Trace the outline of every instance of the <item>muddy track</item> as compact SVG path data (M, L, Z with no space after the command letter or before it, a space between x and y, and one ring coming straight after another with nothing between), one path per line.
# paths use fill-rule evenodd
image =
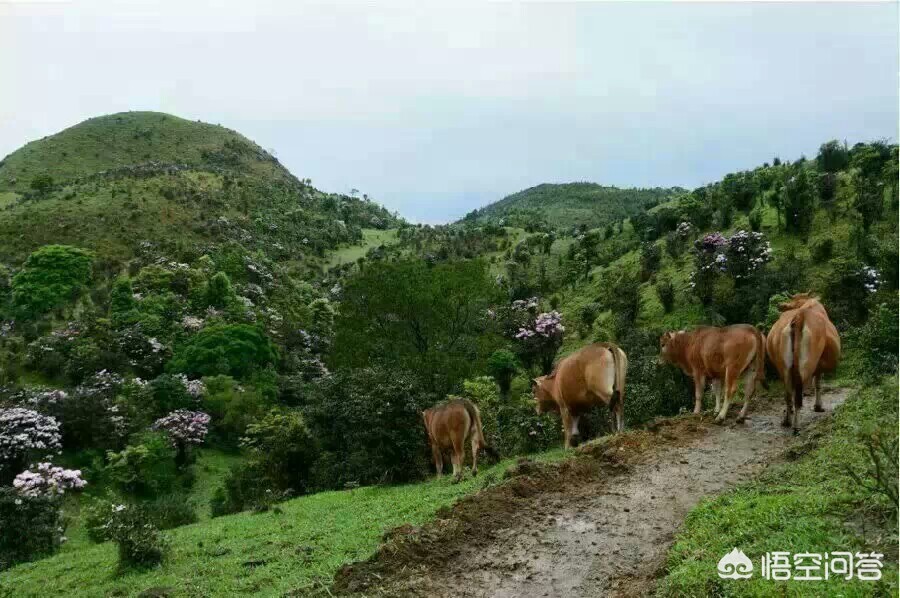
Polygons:
M673 418L635 432L592 443L580 450L581 457L555 466L539 466L525 461L511 472L512 480L477 494L438 514L436 521L419 529L401 528L392 532L374 559L347 567L336 576L335 592L363 595L472 597L641 596L651 593L669 547L687 512L702 499L756 475L766 464L779 459L788 446L799 441L779 425L783 406L776 400L757 401L746 424L713 425L710 416ZM804 431L844 400L847 391L836 389L824 392L825 413L813 413L810 399L801 414Z

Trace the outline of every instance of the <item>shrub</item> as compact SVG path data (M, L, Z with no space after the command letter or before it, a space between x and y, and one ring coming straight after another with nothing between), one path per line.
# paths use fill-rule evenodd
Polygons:
M81 477L81 471L65 469L61 467L57 467L47 462L43 462L31 466L31 468L17 475L13 481L13 486L20 495L28 497L48 496L53 497L61 496L69 490L77 490L82 488L87 484Z
M549 374L552 368L554 358L562 342L565 329L562 323L562 317L560 313L555 311L539 313L533 320L528 321L518 329L514 337L519 343L519 349L526 364L537 361L540 365L543 374Z
M288 496L273 488L270 481L266 476L265 466L261 463L254 461L250 461L232 467L225 479L221 487L217 489L210 503L211 517L217 517L247 510L260 511L268 510L272 503Z
M64 524L57 497L49 494L42 494L35 496L24 496L11 487L0 487L0 572L18 563L30 561L40 557L53 554L65 540L62 531Z
M348 482L366 484L409 481L421 477L427 469L426 453L427 443L420 412L434 403L438 397L423 390L417 376L405 371L384 367L369 367L338 372L322 381L319 392L312 396L306 412L325 456L315 466L316 483L329 488L341 487ZM334 456L335 464L326 468L330 454Z
M207 305L220 309L226 308L236 300L236 296L231 284L230 280L226 273L222 272L218 272L211 277L208 283L206 297L206 301Z
M898 309L896 301L884 304L880 304L873 309L868 319L861 327L851 330L848 334L848 344L854 348L858 354L859 361L856 368L856 375L860 377L863 382L869 384L876 382L884 376L897 372L898 362L898 354L897 341L900 331L898 327Z
M507 349L500 349L491 354L488 360L487 366L489 371L499 386L501 394L508 395L512 378L518 370L520 366L518 359L515 354Z
M157 527L150 522L150 517L141 506L120 504L111 507L106 524L106 532L109 538L117 544L119 560L119 568L123 570L131 568L146 568L159 565L162 561L168 548L168 544L160 533Z
M147 432L136 438L136 443L130 445L120 452L107 452L108 464L104 470L105 474L120 491L130 495L148 497L171 492L178 486L179 475L175 460L175 451L165 434L157 432Z
M164 417L155 421L150 429L164 432L172 445L176 450L176 464L180 467L185 465L187 461L187 452L189 446L202 444L206 437L211 416L202 412L182 409L170 413Z
M657 295L663 307L665 313L671 312L675 301L675 288L670 278L661 278L657 280L655 287Z
M834 242L832 238L825 238L814 243L811 250L811 256L814 261L821 263L829 260L833 257Z
M203 408L211 415L211 425L210 434L214 437L216 442L237 448L240 439L249 424L262 418L271 408L272 402L267 396L251 386L238 384L234 379L228 376L214 376L203 379L208 390L203 400Z
M12 282L13 303L24 317L34 317L60 306L73 299L84 287L91 275L93 254L87 250L63 245L47 245L33 252L27 259L21 271L14 276Z
M644 281L649 280L654 273L659 269L661 258L661 253L660 246L654 242L643 243L640 256L641 270L641 277Z
M238 379L242 379L261 369L274 365L278 355L274 346L261 329L243 324L227 324L204 328L176 350L175 354L167 367L170 371L179 372L196 377L220 375L229 375Z
M750 213L748 219L750 227L752 231L756 232L761 231L763 214L761 209L755 207Z
M18 407L0 409L0 487L10 483L16 475L24 469L26 464L33 456L56 452L61 448L61 437L58 423L54 418L40 414L35 411Z
M279 489L302 493L309 489L308 473L316 457L318 448L301 413L296 410L281 411L273 410L258 422L248 425L241 445L250 452L252 459L264 465L267 476Z

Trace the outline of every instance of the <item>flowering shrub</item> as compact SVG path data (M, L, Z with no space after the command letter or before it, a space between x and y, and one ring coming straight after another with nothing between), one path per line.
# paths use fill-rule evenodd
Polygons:
M747 278L771 259L771 248L763 233L740 230L730 237L725 252L728 271L736 281Z
M859 272L859 276L867 292L872 293L876 292L880 286L882 281L881 280L880 274L877 269L869 266L864 266Z
M174 446L193 444L201 444L207 435L210 417L207 413L185 410L177 410L154 422L152 429L166 432Z
M690 277L690 284L705 305L711 302L716 278L722 274L727 274L738 284L746 281L771 259L771 248L763 233L740 230L728 238L717 232L708 234L696 241L694 247L696 266Z
M541 363L542 371L546 374L550 372L553 360L562 342L565 329L562 323L562 317L560 313L555 310L538 314L533 321L527 323L514 334L514 338L520 342L520 352L523 362L529 364L537 360Z
M13 487L21 494L28 497L45 496L60 496L69 490L77 490L83 488L87 482L81 478L81 471L61 468L46 462L41 462L16 476L13 482Z
M105 526L105 534L118 545L119 565L120 569L152 567L161 563L168 548L167 543L155 525L151 523L147 514L140 506L120 504L111 506Z
M53 417L39 414L35 411L19 407L0 409L0 486L9 483L16 473L22 471L30 456L36 453L46 454L59 451L61 447L61 437L59 425Z

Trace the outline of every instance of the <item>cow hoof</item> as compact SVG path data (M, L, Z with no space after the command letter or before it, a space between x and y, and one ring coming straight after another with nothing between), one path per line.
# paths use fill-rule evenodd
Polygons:
M714 421L714 423L721 425L724 421L725 418L723 417L716 417Z
M736 419L736 423L744 423L744 422L746 418L745 416L740 416Z
M784 427L790 427L792 424L790 420L788 419L784 419L783 421L782 419L781 426Z
M478 471L477 469L473 469L472 471L472 475L473 477L477 477Z
M798 436L800 432L799 428L793 428L793 434L794 436Z
M814 411L817 412L825 412L825 408L819 405L815 405L817 406L814 406Z

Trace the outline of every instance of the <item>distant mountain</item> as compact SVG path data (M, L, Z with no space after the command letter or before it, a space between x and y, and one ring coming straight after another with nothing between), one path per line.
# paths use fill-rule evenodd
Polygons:
M338 245L359 240L362 228L384 228L397 225L395 217L379 205L352 197L323 193L289 172L278 160L247 138L227 128L153 112L129 112L93 118L51 136L27 144L0 161L0 262L20 262L29 252L47 243L63 243L92 249L104 260L119 263L152 245L160 253L186 260L237 243L247 252L260 251L273 260L312 263Z
M515 193L470 214L465 218L483 221L495 221L504 220L504 224L524 227L527 223L544 222L552 228L564 229L582 225L592 228L629 217L641 211L686 192L680 188L631 188L623 189L586 182L574 182L565 184L543 184Z

